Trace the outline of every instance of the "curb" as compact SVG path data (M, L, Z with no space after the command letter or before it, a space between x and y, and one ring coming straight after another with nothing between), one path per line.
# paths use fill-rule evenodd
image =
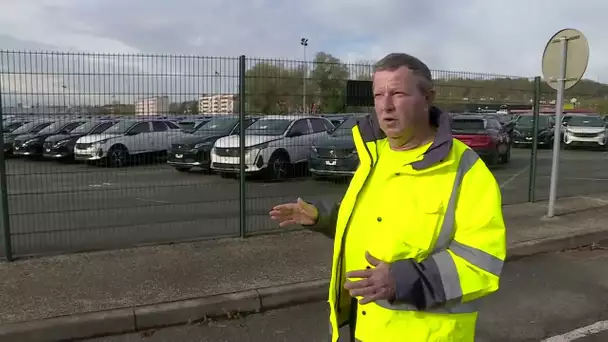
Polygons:
M43 342L62 341L136 332L165 326L189 323L206 319L210 317L233 317L239 313L255 313L309 302L326 300L329 283L326 279L316 280L198 298L125 308L55 317L45 319L5 324L0 324L0 341ZM602 241L608 240L608 230L605 229L571 235L546 238L515 243L508 248L506 260L511 261L543 253L560 251L590 245Z

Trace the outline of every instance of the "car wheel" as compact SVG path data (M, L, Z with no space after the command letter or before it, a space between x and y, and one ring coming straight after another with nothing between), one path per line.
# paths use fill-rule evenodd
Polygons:
M177 171L183 172L187 172L192 168L188 167L174 167Z
M124 167L127 163L129 156L128 150L123 146L112 146L108 152L107 156L108 166L111 167Z
M287 157L282 153L274 153L269 160L268 165L268 169L269 175L271 179L279 181L287 178L289 162Z

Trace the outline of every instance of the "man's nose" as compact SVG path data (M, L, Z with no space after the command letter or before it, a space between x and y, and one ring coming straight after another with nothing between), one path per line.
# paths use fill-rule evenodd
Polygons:
M384 96L382 102L383 109L388 112L392 112L395 108L394 109L394 104L391 96Z

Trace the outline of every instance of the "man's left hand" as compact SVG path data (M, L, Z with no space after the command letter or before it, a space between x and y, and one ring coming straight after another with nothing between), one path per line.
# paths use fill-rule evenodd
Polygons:
M396 284L390 273L390 265L374 257L368 252L366 252L366 259L373 267L368 269L352 271L346 274L347 280L344 286L349 292L352 297L364 297L358 302L362 305L379 300L392 300L395 295ZM357 281L352 281L348 278L362 278Z

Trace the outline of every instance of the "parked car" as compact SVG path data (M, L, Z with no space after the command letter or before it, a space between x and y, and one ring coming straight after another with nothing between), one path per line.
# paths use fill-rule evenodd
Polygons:
M464 115L452 117L452 132L454 137L464 143L472 149L488 164L492 165L509 163L511 152L511 144L508 134L505 129L497 119L483 115Z
M131 156L141 156L149 154L164 155L170 148L171 144L189 135L180 129L178 125L170 121L164 120L122 120L100 134L88 135L78 139L74 149L75 160L98 162L106 162L107 166L120 167L127 165Z
M531 114L523 114L518 117L513 132L513 143L515 147L524 146L531 146L533 141L533 135L534 116ZM554 116L548 115L539 115L538 128L537 146L549 148L553 147L555 120Z
M215 142L220 138L240 133L239 116L226 116L212 119L204 124L199 126L192 134L174 143L168 153L168 164L172 165L176 170L185 172L195 167L209 170L211 166L211 150ZM257 117L245 117L245 127L248 127L258 119Z
M202 118L204 119L186 120L182 120L177 123L184 132L192 133L211 120L210 118Z
M330 134L322 137L316 140L311 147L308 158L308 162L309 170L314 177L329 177L327 178L337 177L352 176L355 172L359 164L359 160L352 134L352 129L357 123L358 119L365 116L367 114L353 115L341 124Z
M320 115L327 119L336 127L340 125L345 121L353 115L351 114L323 114L325 115Z
M14 153L15 155L28 156L43 156L43 146L45 139L51 136L59 134L68 134L73 130L87 122L81 119L79 120L73 120L57 121L49 125L38 132L21 135L15 138L13 145Z
M244 163L246 173L265 173L273 179L278 180L285 178L291 166L307 161L308 153L313 141L327 134L335 128L330 121L320 116L302 115L274 115L263 117L248 127L245 131L245 145L246 153ZM211 153L211 168L223 176L240 172L240 160L239 137L234 135L218 139Z
M495 113L486 113L484 114L485 116L493 118L499 121L499 122L505 129L509 135L510 140L512 137L515 125L515 120L513 115L503 112L497 112Z
M9 155L13 153L13 146L15 138L21 135L25 134L36 133L53 123L53 121L41 120L35 120L22 125L10 132L6 132L3 134L4 138L4 150L5 154Z
M26 120L22 120L8 119L3 122L3 133L10 133L14 131L20 127L32 121Z
M84 136L96 134L101 134L116 123L116 120L105 120L103 121L95 120L93 121L89 121L77 127L70 132L65 132L47 137L43 145L43 156L46 158L59 159L74 158L74 149L78 139Z
M608 131L606 122L598 115L588 116L572 116L564 122L564 148L569 148L573 146L584 146L604 148L608 147Z

